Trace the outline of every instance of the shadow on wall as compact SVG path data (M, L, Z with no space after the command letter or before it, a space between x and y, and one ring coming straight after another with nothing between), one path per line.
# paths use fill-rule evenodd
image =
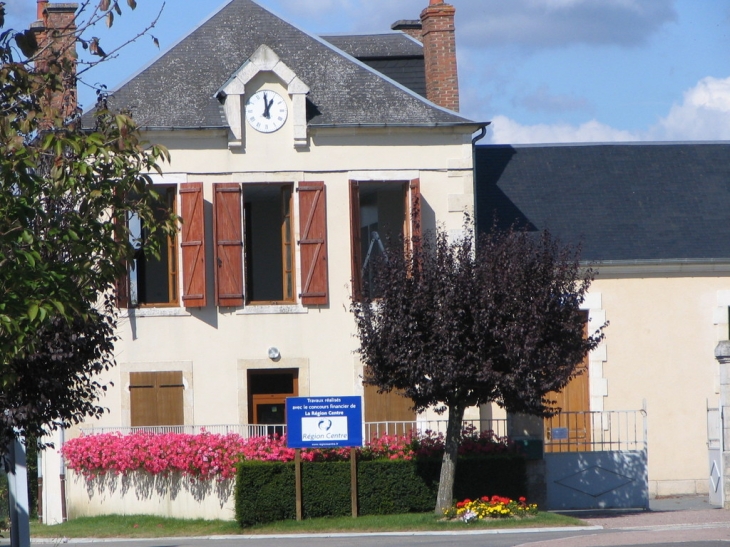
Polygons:
M120 475L106 474L93 477L73 476L74 489L85 489L90 506L105 504L111 501L124 502L132 506L140 502L150 502L155 505L165 505L166 499L172 502L181 501L185 498L210 507L214 505L219 511L233 502L235 479L221 480L199 480L176 473L165 475L154 475L140 470ZM108 507L113 512L117 507Z

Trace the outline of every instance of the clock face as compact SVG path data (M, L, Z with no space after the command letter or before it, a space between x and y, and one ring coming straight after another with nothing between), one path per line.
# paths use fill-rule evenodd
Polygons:
M271 133L283 126L287 118L288 111L286 101L277 93L270 90L260 90L251 96L246 104L246 118L250 126L258 131L265 133Z

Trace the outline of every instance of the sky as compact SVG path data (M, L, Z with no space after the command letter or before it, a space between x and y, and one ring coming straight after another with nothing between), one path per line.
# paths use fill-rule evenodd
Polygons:
M456 9L457 50L462 115L474 120L492 122L482 143L506 143L510 144L651 141L730 141L730 0L449 0ZM305 31L316 34L389 32L391 23L401 19L417 19L429 0L256 0L260 4ZM159 50L148 35L121 50L117 56L83 74L88 84L102 83L113 90L144 67L228 2L221 0L167 0L152 33L160 43ZM136 0L137 8L132 12L126 0L118 0L123 15L117 16L111 29L99 24L87 36L96 36L107 53L145 28L159 14L163 0ZM36 18L36 0L6 0L6 28L24 29ZM78 92L83 108L93 106L95 92L82 84Z

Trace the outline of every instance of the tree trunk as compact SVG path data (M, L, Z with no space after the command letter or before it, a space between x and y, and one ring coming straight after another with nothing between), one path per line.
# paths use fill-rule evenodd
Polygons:
M441 468L439 486L435 511L436 515L442 516L445 510L452 506L453 502L453 494L459 444L462 431L462 424L465 408L461 405L450 405L448 409L449 412L444 455Z

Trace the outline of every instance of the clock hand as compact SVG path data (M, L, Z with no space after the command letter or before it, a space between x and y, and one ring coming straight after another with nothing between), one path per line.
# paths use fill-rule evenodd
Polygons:
M270 120L270 109L273 104L274 100L273 97L271 100L267 100L267 98L265 94L264 96L265 108L263 116Z
M265 93L264 96L264 103L265 107L263 115L264 118L270 119L270 109L273 104L273 97L270 101Z

